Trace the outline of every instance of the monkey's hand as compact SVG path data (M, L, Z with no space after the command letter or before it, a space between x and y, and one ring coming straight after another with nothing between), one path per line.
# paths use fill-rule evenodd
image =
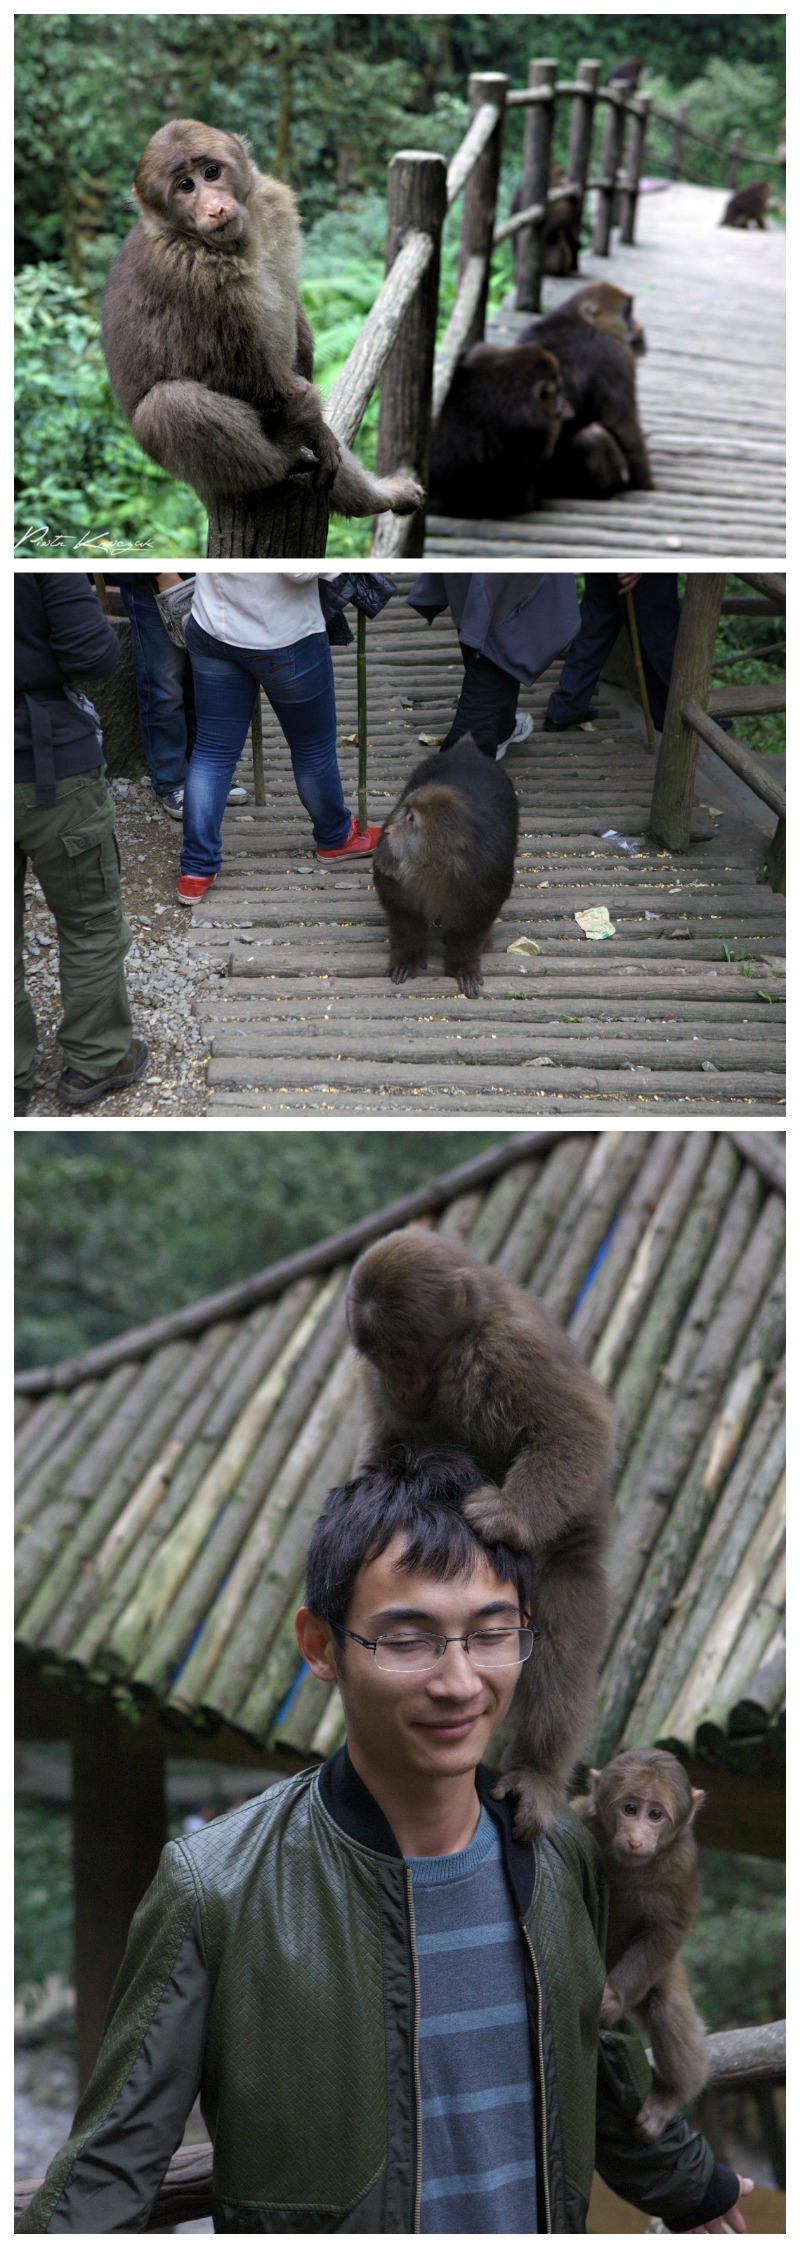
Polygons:
M471 1494L463 1502L462 1511L476 1534L488 1543L505 1543L513 1550L526 1551L525 1535L516 1510L508 1502L502 1490L495 1485L486 1484Z
M634 2129L638 2137L644 2142L649 2144L654 2142L662 2135L670 2121L677 2111L679 2103L676 2097L667 2095L662 2098L652 2091L640 2109L634 2121Z
M612 1981L608 1979L605 1984L600 2011L600 2028L609 2028L615 2025L622 2017L625 2010L624 2002Z
M334 482L341 460L341 446L333 431L322 420L309 442L316 461L315 483L318 488L326 489Z
M549 1830L565 1808L564 1794L558 1783L547 1775L527 1767L513 1769L503 1774L491 1791L493 1797L499 1800L512 1793L516 1798L513 1814L513 1830L516 1840L531 1842L540 1834Z

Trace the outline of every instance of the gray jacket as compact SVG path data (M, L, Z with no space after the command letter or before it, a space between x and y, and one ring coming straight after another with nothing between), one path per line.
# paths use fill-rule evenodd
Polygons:
M408 605L431 617L449 606L461 643L483 655L524 684L532 684L576 635L580 625L580 614L574 578L570 573L520 574L461 573L444 575L424 574L417 579L407 597Z

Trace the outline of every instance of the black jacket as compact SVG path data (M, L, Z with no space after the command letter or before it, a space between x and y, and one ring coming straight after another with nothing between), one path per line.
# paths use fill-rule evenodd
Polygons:
M49 572L19 572L14 579L15 623L15 698L14 725L15 781L31 782L38 777L34 756L34 729L51 753L55 780L101 766L104 760L94 721L67 696L65 689L73 679L105 678L119 662L119 640L85 575Z

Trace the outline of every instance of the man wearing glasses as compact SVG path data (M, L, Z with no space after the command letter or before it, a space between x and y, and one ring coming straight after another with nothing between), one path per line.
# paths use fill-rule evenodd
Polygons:
M411 1454L401 1448L330 1495L309 1546L306 1594L295 1628L308 1670L342 1692L347 1744L325 1762L165 1849L157 1877L135 1916L100 2055L72 2129L20 2229L68 2232L143 2231L198 2089L214 2150L215 2229L230 2232L583 2232L593 2166L628 2200L677 2231L746 2229L736 2203L742 2180L716 2163L705 2140L678 2117L653 2147L637 2142L631 2125L647 2086L645 2054L629 2023L598 2037L605 1902L602 1872L590 1835L570 1814L533 1847L513 1840L511 1805L494 1801L482 1754L509 1709L521 1662L537 1660L527 1560L478 1541L459 1508L482 1474L463 1453Z

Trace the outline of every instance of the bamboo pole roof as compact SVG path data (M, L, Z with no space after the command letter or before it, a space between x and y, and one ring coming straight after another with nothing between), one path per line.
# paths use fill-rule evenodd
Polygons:
M610 1555L611 1621L591 1750L595 1762L624 1746L658 1742L724 1770L748 1774L784 1755L785 1635L783 1352L785 1177L782 1136L771 1132L623 1130L520 1134L341 1233L231 1289L59 1366L17 1377L17 1644L24 1673L157 1710L177 1753L188 1728L208 1737L229 1726L270 1757L327 1754L343 1736L339 1697L300 1668L293 1628L308 1538L327 1491L350 1474L360 1426L357 1364L346 1338L344 1300L351 1262L366 1242L412 1216L460 1238L546 1301L617 1403L618 1449L614 1530Z

